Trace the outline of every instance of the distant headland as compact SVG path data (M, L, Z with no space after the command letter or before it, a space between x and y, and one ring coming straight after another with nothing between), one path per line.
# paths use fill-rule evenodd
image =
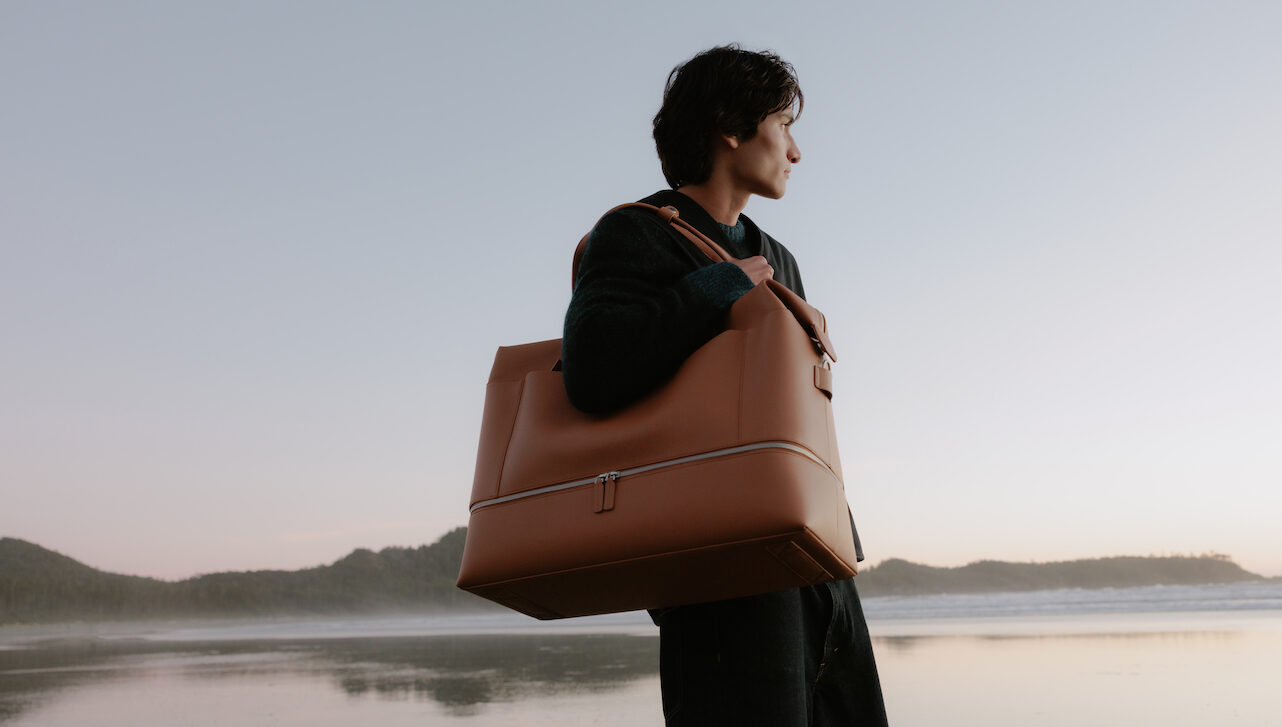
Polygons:
M0 624L159 619L273 617L484 610L500 608L454 587L467 529L457 527L432 544L413 548L359 549L332 564L294 571L256 571L215 573L173 582L104 572L37 545L13 538L0 538ZM939 568L893 559L862 571L856 581L863 596L1020 591L1068 588L1090 588L1231 583L1266 580L1243 569L1226 556L1212 554L1199 556L1129 556L1046 563L981 561L954 568Z

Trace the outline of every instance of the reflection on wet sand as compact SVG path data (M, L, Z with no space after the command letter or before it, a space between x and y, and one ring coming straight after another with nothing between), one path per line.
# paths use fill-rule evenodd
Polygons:
M90 640L47 642L27 648L0 651L0 721L5 721L76 686L132 679L160 670L203 679L253 678L272 673L327 674L335 687L350 695L370 695L382 698L432 700L454 715L474 714L476 706L497 701L516 701L537 694L605 692L658 672L658 640L652 637L613 634L579 635L489 635L338 639L309 641L157 642L138 640Z
M874 639L879 652L908 654L922 648L929 648L949 641L999 644L1004 643L1075 642L1088 642L1098 645L1114 642L1135 642L1136 648L1145 648L1145 642L1150 645L1166 645L1195 642L1237 640L1246 639L1246 632L1225 630L1221 631L1103 633L1088 632L1065 634L973 634L881 636Z
M387 640L346 640L318 645L318 654L333 662L338 684L349 694L373 693L401 698L407 695L431 698L454 713L468 713L473 705L497 701L515 701L533 694L607 691L658 672L658 639L625 635L487 635Z
M288 727L341 727L366 722L388 727L465 723L471 727L575 727L596 724L648 727L662 723L657 669L659 640L652 634L511 634L177 641L98 639L47 641L0 652L0 722L15 727L58 727L69 724L129 724L138 727L273 724ZM1282 620L1273 612L1256 616L1183 617L1186 630L1169 630L1175 621L1148 614L1134 616L1131 630L1100 630L1103 620L1079 618L1071 632L1037 631L1037 622L974 620L959 634L888 633L873 637L888 705L898 726L1009 727L1091 724L1100 727L1129 727L1136 724L1208 724L1259 727L1277 724L1274 698L1278 654L1282 653Z

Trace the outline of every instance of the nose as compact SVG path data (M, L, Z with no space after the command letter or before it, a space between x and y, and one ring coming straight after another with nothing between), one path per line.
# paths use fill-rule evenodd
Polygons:
M787 153L787 157L791 163L796 164L801 160L801 154L796 143L790 137L790 144Z

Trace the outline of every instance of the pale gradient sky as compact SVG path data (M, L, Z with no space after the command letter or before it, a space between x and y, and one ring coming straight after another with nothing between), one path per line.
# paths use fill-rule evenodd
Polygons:
M172 578L219 570L304 567L332 561L356 547L420 545L465 522L484 385L495 346L559 336L573 245L605 209L663 186L648 131L668 70L702 48L730 41L777 51L797 65L808 104L794 132L803 154L784 201L753 200L747 212L796 253L812 301L828 315L838 350L836 413L850 498L872 563L896 556L944 566L985 558L1025 561L1126 554L1226 552L1252 571L1282 575L1282 340L1277 333L1282 301L1282 4L1267 2L894 2L773 3L217 2L39 2L0 4L0 534L30 540L107 570Z

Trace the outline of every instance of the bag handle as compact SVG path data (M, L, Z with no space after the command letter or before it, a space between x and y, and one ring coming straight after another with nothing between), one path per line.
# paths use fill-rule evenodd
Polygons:
M608 211L606 215L621 209L630 208L644 209L658 215L693 243L697 249L714 262L733 261L737 260L717 243L705 235L684 219L679 218L678 210L672 206L658 207L644 203L636 202L617 206ZM583 236L575 250L572 262L572 288L576 284L579 267L591 232Z
M772 279L762 281L793 314L821 354L825 353L835 362L837 358L826 328L826 321L823 314L786 286ZM683 235L713 262L733 261L737 260L722 247L679 216L678 210L672 206L658 207L649 204L637 202L620 205L608 211L606 215L618 210L628 208L644 209L658 215ZM577 281L578 270L591 231L580 240L574 254L572 264L572 290Z
M810 338L821 355L826 353L833 362L837 361L834 348L827 331L825 316L788 287L773 279L766 279L761 284L767 286L770 290L792 314Z

